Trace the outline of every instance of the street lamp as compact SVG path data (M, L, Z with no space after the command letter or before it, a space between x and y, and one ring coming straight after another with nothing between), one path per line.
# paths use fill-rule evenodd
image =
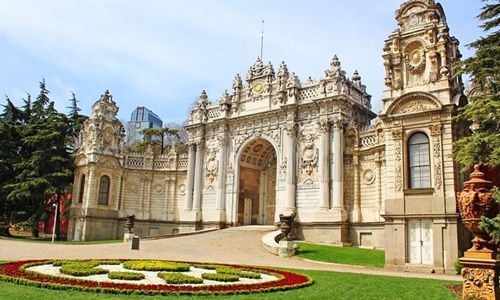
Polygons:
M58 210L58 203L55 203L51 206L55 207L55 214L53 226L52 239L52 243L54 243L55 235L55 231L57 222Z

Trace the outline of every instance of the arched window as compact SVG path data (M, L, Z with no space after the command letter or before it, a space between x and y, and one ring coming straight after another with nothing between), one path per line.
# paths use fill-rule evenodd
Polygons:
M425 134L421 133L414 133L410 138L408 144L408 153L409 183L409 189L426 188L430 188L431 186L430 150L429 143L429 138Z
M83 201L85 185L85 175L84 173L81 177L79 188L78 203L82 203Z
M104 205L108 205L109 190L110 184L110 180L108 176L105 175L100 178L99 189L98 200L98 204Z

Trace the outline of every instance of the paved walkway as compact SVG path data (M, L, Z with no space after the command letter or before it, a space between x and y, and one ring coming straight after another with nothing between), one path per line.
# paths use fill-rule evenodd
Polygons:
M8 239L0 239L0 260L53 259L121 258L126 259L158 259L199 262L207 262L263 266L282 267L296 269L333 271L339 272L369 274L401 277L422 278L461 281L461 277L457 275L452 275L421 273L397 272L373 268L350 266L310 261L297 258L281 258L266 251L261 244L261 237L267 233L257 227L237 227L193 235L162 239L140 241L140 250L131 250L131 243L83 245L73 245L42 243L33 243Z

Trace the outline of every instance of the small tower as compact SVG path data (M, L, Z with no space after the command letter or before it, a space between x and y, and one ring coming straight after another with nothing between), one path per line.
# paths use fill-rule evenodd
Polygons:
M443 8L433 0L411 0L402 4L395 15L399 28L394 31L385 42L384 51L385 82L386 88L383 95L384 108L382 113L385 113L394 100L402 95L417 91L424 91L434 95L444 105L452 103L454 96L462 93L462 83L460 78L456 78L452 66L461 56L458 49L459 42L456 38L449 35L449 30Z
M91 116L85 122L80 133L80 144L75 161L75 180L73 190L74 195L72 204L68 238L74 240L91 240L115 237L118 224L119 197L120 193L123 159L124 127L117 117L118 108L108 90L93 104Z

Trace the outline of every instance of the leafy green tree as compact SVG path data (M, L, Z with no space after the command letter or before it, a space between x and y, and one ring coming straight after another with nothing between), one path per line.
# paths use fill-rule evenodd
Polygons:
M467 46L475 50L475 54L458 64L459 74L469 74L471 81L471 89L469 95L469 104L459 110L458 121L464 121L471 125L471 131L469 135L460 139L454 144L453 158L465 167L470 169L475 164L481 164L491 170L499 170L500 166L500 29L500 6L499 1L483 0L484 4L478 18L483 22L481 27L486 34ZM481 227L489 233L494 243L500 243L500 216L490 219L482 217ZM497 191L495 199L500 200L500 195Z
M177 129L166 127L161 128L147 128L140 131L144 137L142 142L137 142L131 147L131 151L138 153L143 153L149 145L153 145L157 144L159 148L159 153L163 153L166 147L170 146L174 141L180 139L179 133L179 129ZM156 137L157 139L152 138Z

